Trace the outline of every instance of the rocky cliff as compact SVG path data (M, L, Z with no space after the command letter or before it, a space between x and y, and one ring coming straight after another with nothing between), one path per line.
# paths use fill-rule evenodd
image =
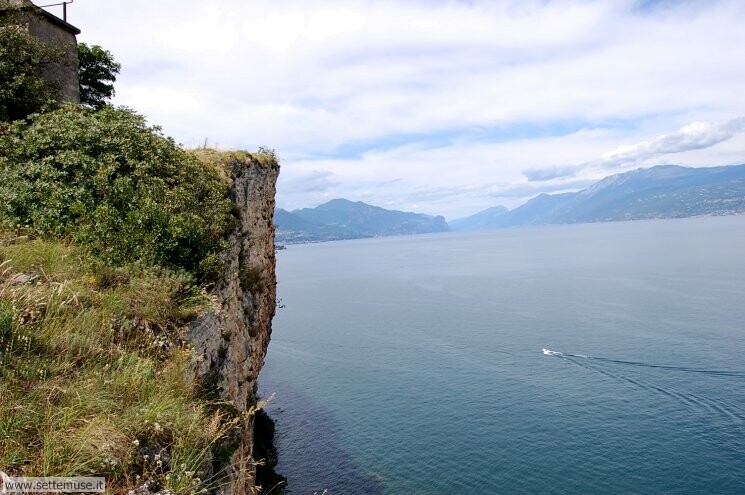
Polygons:
M257 378L263 364L271 333L271 322L275 312L276 301L275 253L273 216L275 204L275 186L279 170L277 161L268 156L232 153L223 162L232 183L231 194L236 206L237 225L229 238L230 248L223 254L224 272L212 291L219 305L219 311L204 315L190 325L189 338L195 349L195 359L191 372L194 378L241 413L248 411L256 402ZM254 485L253 434L253 415L245 415L235 445L231 445L228 459L215 459L213 468L217 474L224 470L227 481L225 493L229 495L242 495L251 493Z

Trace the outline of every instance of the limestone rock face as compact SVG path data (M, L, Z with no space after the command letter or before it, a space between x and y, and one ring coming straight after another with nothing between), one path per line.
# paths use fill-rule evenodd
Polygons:
M199 318L190 324L189 337L195 349L196 359L192 367L192 377L202 383L241 412L256 404L257 377L262 367L271 333L271 323L276 307L275 249L273 216L275 204L275 189L279 168L276 161L259 159L250 155L237 154L228 159L227 170L232 181L232 194L238 218L237 225L229 239L230 247L223 255L225 270L212 291L219 304L219 311ZM251 456L253 447L253 418L249 417L243 425L238 446L227 463L216 467L227 475L228 485L224 492L228 495L242 495L252 493L254 468Z

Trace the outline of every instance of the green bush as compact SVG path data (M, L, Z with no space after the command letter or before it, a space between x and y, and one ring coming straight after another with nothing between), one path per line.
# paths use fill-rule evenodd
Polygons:
M128 109L107 107L97 112L68 104L57 111L31 116L28 121L18 121L0 128L0 228L22 230L44 237L70 237L103 260L117 264L137 261L187 271L200 277L211 276L218 270L217 255L224 246L224 236L233 227L232 204L229 198L229 186L220 170L203 164L193 155L179 148L173 140L164 136L159 128L147 126L144 118Z

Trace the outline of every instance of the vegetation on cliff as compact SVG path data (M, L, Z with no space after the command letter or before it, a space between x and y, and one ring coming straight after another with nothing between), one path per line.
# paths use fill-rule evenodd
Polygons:
M213 276L219 268L217 257L225 235L233 226L228 182L216 166L206 166L194 155L183 150L156 128L147 126L143 117L127 109L107 107L98 112L69 104L61 109L5 125L0 141L0 226L46 237L69 237L98 257L115 264L137 261L190 272L201 278Z
M184 382L191 353L182 336L184 323L214 305L205 292L187 277L164 269L137 264L115 268L64 242L21 239L12 239L5 235L0 246L0 464L9 474L32 476L105 476L111 493L123 492L150 479L179 493L193 493L206 487L201 480L210 478L209 463L212 449L229 431L234 418L197 396L195 387Z
M218 303L208 294L209 284L221 270L220 257L235 223L226 164L240 157L276 164L272 153L185 151L131 110L107 107L99 111L73 106L0 125L0 465L8 474L29 476L104 475L110 493L125 493L150 481L149 491L168 489L181 494L218 491L225 475L214 462L231 454L243 424L256 408L241 412L204 391L201 383L186 381L193 352L185 337L187 323L202 314L218 310Z
M201 317L218 318L224 302L210 293L227 274L231 254L256 225L237 227L247 212L236 205L235 173L251 175L251 167L278 168L274 151L263 149L257 153L184 150L134 111L107 105L120 66L104 48L79 44L81 105L60 105L58 84L44 80L40 66L60 60L61 51L30 36L15 7L0 0L0 297L0 469L12 476L103 476L109 493L170 494L213 493L232 487L238 469L249 482L255 472L248 442L248 464L230 465L259 406L253 396L245 407L236 407L222 391L205 387L205 377L194 374L195 365L205 358L189 340L189 325ZM266 209L252 212L271 221L273 182ZM248 483L235 493L259 493ZM251 270L273 270L273 260L264 267L251 265ZM264 237L272 244L270 222ZM259 205L263 191L252 191Z

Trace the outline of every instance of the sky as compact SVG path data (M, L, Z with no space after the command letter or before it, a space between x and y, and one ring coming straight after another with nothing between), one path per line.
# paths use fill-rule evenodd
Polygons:
M255 150L261 146L275 149L282 163L276 204L285 209L311 207L339 197L394 209L444 215L449 221L500 204L512 209L537 194L579 190L608 175L666 163L695 167L745 164L745 2L741 0L565 0L367 0L77 0L68 7L68 20L82 30L79 41L104 46L122 65L114 104L130 106L183 145ZM60 7L47 8L61 16Z

